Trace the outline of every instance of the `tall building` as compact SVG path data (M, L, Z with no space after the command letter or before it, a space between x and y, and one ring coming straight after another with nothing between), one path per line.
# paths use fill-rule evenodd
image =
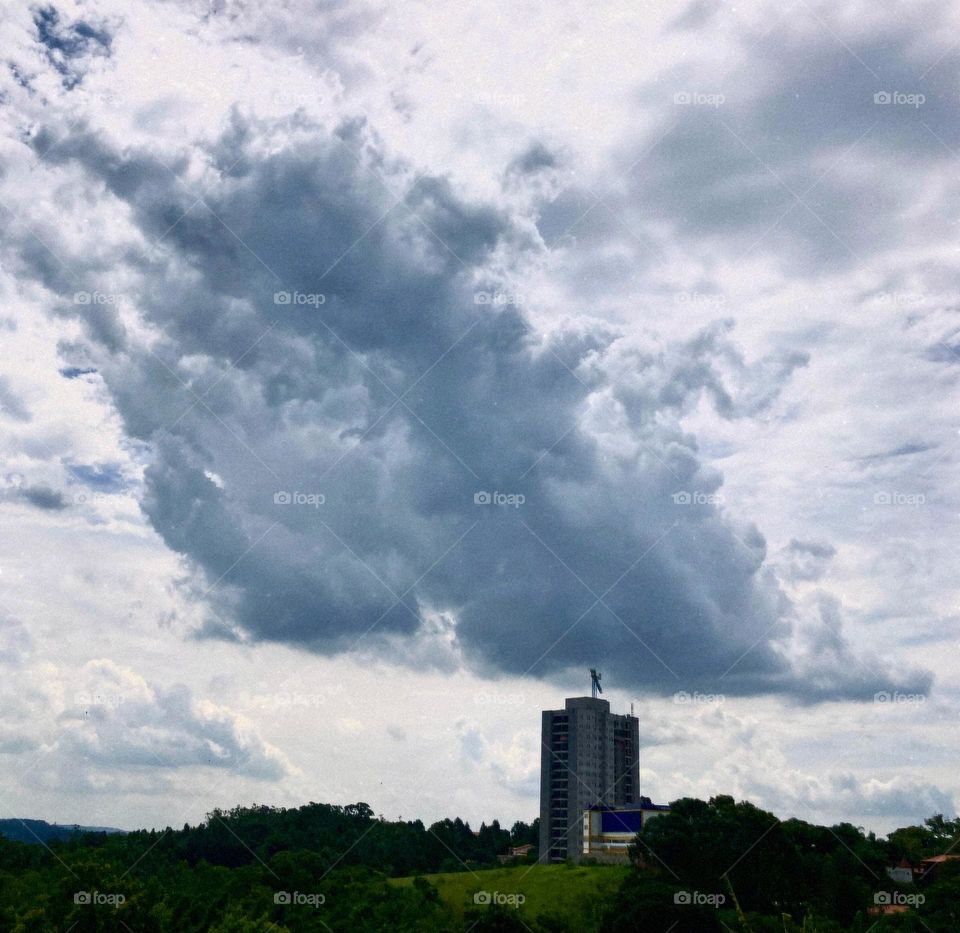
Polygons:
M622 806L639 802L639 721L635 716L611 714L609 702L600 698L579 697L566 699L564 709L542 711L540 838L539 857L542 862L564 861L568 857L578 862L583 852L584 813L597 806Z

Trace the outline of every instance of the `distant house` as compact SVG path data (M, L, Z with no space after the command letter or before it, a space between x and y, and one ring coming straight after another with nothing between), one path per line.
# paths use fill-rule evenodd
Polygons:
M907 859L903 859L895 866L886 868L886 873L891 880L897 883L906 884L912 884L914 881L915 869Z
M960 861L960 854L946 854L935 856L922 860L920 864L919 871L916 877L918 881L923 881L929 883L936 882L939 878L941 871L946 864Z
M524 845L510 847L507 853L498 855L498 859L501 863L505 863L515 859L521 859L526 858L535 847L531 844L522 844Z

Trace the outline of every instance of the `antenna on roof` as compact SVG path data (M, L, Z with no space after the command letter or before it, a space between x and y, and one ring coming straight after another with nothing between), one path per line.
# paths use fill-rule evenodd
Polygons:
M600 683L602 674L595 669L590 669L591 680L592 698L596 699L598 695L603 693Z

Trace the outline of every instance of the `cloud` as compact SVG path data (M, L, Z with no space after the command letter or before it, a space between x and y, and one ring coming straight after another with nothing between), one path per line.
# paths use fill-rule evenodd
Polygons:
M31 420L31 415L21 398L11 387L6 377L0 375L0 414L21 422L27 422Z
M794 666L798 676L808 682L808 694L800 699L842 699L856 694L862 699L873 699L883 688L870 694L871 686L884 678L885 662L866 649L855 647L843 630L843 614L840 600L828 592L816 591L811 598L802 604L791 648ZM911 694L926 695L932 687L932 675L928 672L902 666L896 677L909 685Z
M894 458L904 457L926 452L934 448L935 445L930 444L911 443L901 445L891 450L870 454L858 458L859 462L866 463L877 461L883 461Z
M83 20L67 23L63 20L59 11L53 5L36 9L34 20L38 38L46 50L48 60L61 75L65 88L72 88L81 81L90 58L109 56L112 41L112 37L105 27L97 27Z
M50 511L59 511L64 509L68 506L61 492L44 485L37 485L33 486L17 486L8 494L27 502L39 509Z
M135 339L119 305L89 316L90 305L63 309L82 318L95 345L90 351L131 436L154 444L143 499L145 513L169 547L191 559L213 612L205 634L285 642L324 653L415 644L430 613L449 613L461 656L477 670L550 676L599 658L619 682L662 691L722 684L727 693L781 692L806 697L867 695L912 683L878 664L874 679L807 644L802 672L789 657L796 615L769 565L761 532L720 507L722 477L705 463L680 421L706 398L724 420L753 417L768 410L807 354L781 347L750 363L732 340L730 322L717 322L684 341L663 341L580 322L536 333L504 280L503 257L536 256L541 246L503 208L462 199L448 182L391 158L370 128L348 120L332 134L305 121L253 121L235 113L228 131L206 147L208 161L222 170L204 179L204 206L195 210L175 176L189 171L183 152L162 163L153 152L114 149L107 139L82 128L66 135L41 130L32 143L54 170L77 165L127 207L145 239L163 237L163 253L140 257L128 294L156 336L149 345ZM93 485L120 482L116 470L75 467ZM483 502L486 494L524 499L518 508ZM99 270L91 269L76 287L95 289ZM841 639L833 617L820 635ZM822 660L821 677L807 669Z
M133 671L105 659L85 664L83 686L59 719L68 727L58 743L60 750L95 769L126 768L170 769L209 767L263 780L277 780L290 773L291 767L282 754L262 740L249 722L229 710L206 701L196 701L186 687L179 685L164 688L150 684Z
M459 745L461 764L468 773L480 770L489 774L490 778L500 785L528 798L535 798L539 791L539 739L531 733L517 733L510 736L501 735L500 740L489 740L477 723L460 719L454 726Z
M888 779L864 778L850 772L838 771L824 775L802 774L795 772L785 776L786 787L776 787L759 780L750 784L750 793L763 794L780 813L792 811L801 818L812 822L814 813L829 814L834 818L848 821L868 817L885 817L901 821L912 820L917 823L934 813L952 814L956 812L954 797L950 792L931 782L913 780L900 776Z
M19 620L8 615L0 616L0 663L9 665L18 666L23 662L31 650L33 642L27 629Z
M68 467L70 478L98 492L109 493L121 491L128 488L128 484L123 476L122 467L117 463L93 464L71 463Z
M6 727L0 727L0 754L15 755L36 751L39 747L39 742L35 737L21 731L11 730Z
M71 380L87 375L95 374L97 370L91 367L85 367L71 366L62 368L59 371L64 378Z
M836 548L827 542L791 540L781 552L782 572L785 578L794 581L804 581L811 582L819 580L826 572L832 559L836 553Z

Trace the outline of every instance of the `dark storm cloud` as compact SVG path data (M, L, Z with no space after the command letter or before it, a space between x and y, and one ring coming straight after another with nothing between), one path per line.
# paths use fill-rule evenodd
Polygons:
M665 345L586 326L537 335L497 274L505 254L536 248L501 209L463 201L442 177L411 179L408 167L391 162L366 127L350 123L332 137L304 123L247 125L237 117L228 135L210 149L208 163L232 169L205 179L202 206L174 178L187 170L185 156L170 169L149 152L120 152L85 131L58 141L44 133L48 163L77 162L122 202L149 242L163 241L138 260L137 308L158 336L149 348L104 336L99 320L88 331L101 346L90 351L131 436L152 442L143 507L167 545L189 558L207 581L201 588L214 611L207 633L247 639L280 641L327 653L372 647L403 659L432 611L453 614L458 647L476 670L545 676L597 663L619 683L664 691L721 685L726 693L780 692L808 699L871 696L878 690L930 684L927 676L860 663L843 638L836 612L807 621L798 661L788 646L799 621L768 563L763 535L718 505L722 477L705 464L680 419L706 395L726 419L764 411L805 356L787 348L747 365L723 322L684 342ZM94 287L94 273L64 290Z

